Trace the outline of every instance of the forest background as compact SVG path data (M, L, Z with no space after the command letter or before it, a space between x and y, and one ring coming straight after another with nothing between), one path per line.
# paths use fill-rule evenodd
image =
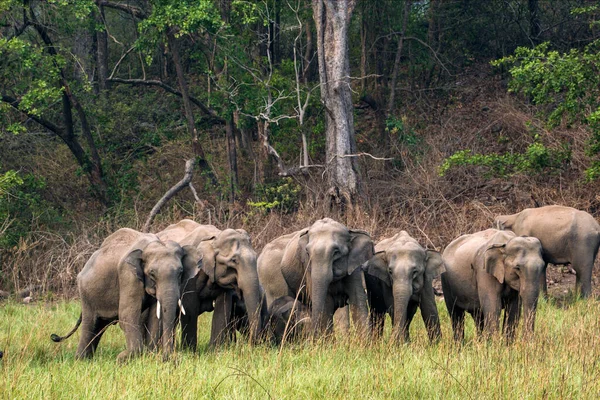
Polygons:
M347 8L345 34L328 43L321 42L315 16L319 0L162 0L0 0L0 288L11 292L34 286L50 296L75 294L75 276L105 236L122 226L142 229L154 204L183 177L186 160L194 159L192 182L166 204L149 227L153 233L185 217L218 226L247 228L258 251L274 237L307 226L324 215L336 218L351 227L366 229L376 241L404 228L426 246L440 250L456 236L491 226L494 215L547 204L565 204L598 215L600 203L600 104L599 1L574 0L350 0L334 3ZM329 45L347 50L349 73L343 80L351 95L349 145L341 158L330 151L326 120L335 91L323 92L319 78L319 51ZM341 159L356 177L357 186L349 191L335 174Z

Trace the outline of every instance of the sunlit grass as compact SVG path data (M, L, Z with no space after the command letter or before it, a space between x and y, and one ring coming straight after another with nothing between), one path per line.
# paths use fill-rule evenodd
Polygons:
M460 347L451 341L450 323L443 303L439 303L444 337L439 343L429 346L422 321L417 316L411 329L412 343L394 345L385 340L378 342L343 337L315 344L304 343L288 345L282 349L265 345L250 347L242 340L224 349L214 352L201 345L197 353L179 352L170 362L162 362L161 355L149 354L119 367L115 357L124 347L124 337L119 327L110 327L100 343L99 350L92 361L75 361L74 356L79 334L60 344L52 343L48 337L54 332L64 334L73 326L80 309L78 301L28 305L5 303L0 307L0 346L6 353L0 364L0 398L219 398L249 399L336 398L462 398L600 398L600 303L592 301L575 301L561 308L543 300L540 305L534 339L525 343L520 339L508 346L500 337L487 340L474 339L472 320L467 318L466 342ZM208 343L210 315L202 315L199 343Z

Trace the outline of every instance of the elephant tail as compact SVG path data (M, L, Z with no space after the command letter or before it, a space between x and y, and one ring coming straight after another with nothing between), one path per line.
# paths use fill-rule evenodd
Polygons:
M67 335L63 336L59 336L56 334L51 334L51 340L57 343L62 341L68 338L74 334L76 332L80 325L82 321L82 314L80 314L75 326Z

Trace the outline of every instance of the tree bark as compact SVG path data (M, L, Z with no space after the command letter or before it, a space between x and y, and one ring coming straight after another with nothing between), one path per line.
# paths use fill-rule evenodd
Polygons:
M195 121L184 73L179 52L178 44L173 32L172 30L167 33L168 42L175 67L178 81L181 93L189 132L192 139L192 149L198 160L199 165L201 169L206 172L213 185L217 185L218 183L214 173L206 160L206 157L203 149L200 143L197 130L195 126Z
M352 208L356 203L360 182L356 157L346 155L355 154L356 146L354 135L353 108L350 88L348 47L347 36L350 21L356 0L312 0L313 12L317 34L317 47L321 94L321 99L326 111L326 144L327 170L329 189L333 206L339 206L340 211L345 212L346 208Z
M190 184L193 175L194 163L195 159L190 159L186 161L185 168L184 177L176 184L167 191L163 196L155 205L152 209L143 227L143 232L149 232L150 227L154 219L159 212L162 207L174 196L180 191L184 188Z
M109 89L109 82L107 81L108 75L108 44L106 28L104 27L105 23L104 7L99 6L99 13L95 13L96 19L96 24L105 28L96 31L96 39L97 43L96 54L96 62L98 77L98 89L102 92Z
M238 187L238 180L237 157L235 137L235 127L233 119L233 114L227 120L226 128L227 144L228 154L228 158L230 169L230 188L231 190L230 201L232 204L235 200L235 193Z
M536 44L540 43L540 39L539 36L541 31L541 27L540 23L539 14L538 0L528 0L528 4L530 21L530 34L532 42Z
M397 47L393 69L390 90L386 112L386 117L388 117L392 114L395 104L395 95L396 91L397 79L399 71L403 45L405 35L408 21L408 16L410 12L411 6L411 0L405 0L403 12L403 16L402 25Z

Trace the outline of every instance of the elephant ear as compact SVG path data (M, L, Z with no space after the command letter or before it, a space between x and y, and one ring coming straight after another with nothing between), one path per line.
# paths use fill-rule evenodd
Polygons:
M286 246L284 252L281 262L282 270L296 269L295 268L299 260L305 267L308 263L308 255L306 247L309 241L308 228L298 231L298 234L293 236Z
M142 259L143 249L137 248L132 250L127 254L123 260L123 263L129 266L139 281L144 282L144 275L142 263Z
M358 230L350 230L350 250L348 256L347 272L349 276L374 256L374 248L372 240L370 236L367 232Z
M204 240L198 245L198 249L201 253L202 263L201 269L207 274L211 283L215 283L217 278L216 263L216 258L217 252L214 250L212 242L214 238Z
M134 243L127 254L123 258L120 265L129 267L139 281L144 282L145 280L145 276L143 268L143 250L147 247L149 243L155 240L158 241L158 238L153 235L148 235L141 238Z
M376 253L373 257L362 265L362 269L370 275L376 277L382 281L387 285L391 287L392 285L392 280L389 271L387 256L384 250Z
M425 273L428 280L431 280L442 273L446 271L445 265L443 261L442 257L440 253L434 250L427 250L427 257L425 269Z
M195 278L203 267L203 253L195 246L187 245L183 247L184 255L182 258L182 263L184 270L182 278L182 281L184 284L190 280Z
M487 248L484 252L483 257L483 269L487 272L495 277L500 283L504 282L505 269L504 262L505 248L506 244L493 244Z

